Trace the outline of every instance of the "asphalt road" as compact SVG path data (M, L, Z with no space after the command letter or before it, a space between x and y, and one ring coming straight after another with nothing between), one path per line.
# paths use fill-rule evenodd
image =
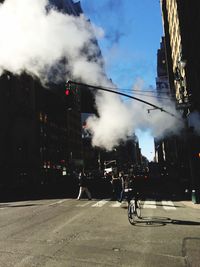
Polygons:
M167 266L174 267L193 266L197 267L200 266L200 209L182 202L177 202L147 199L142 202L142 219L137 221L136 225L132 225L128 222L127 215L127 207L126 202L120 203L113 201L96 199L91 201L85 200L78 201L74 199L44 199L42 200L34 200L0 203L0 267L75 267L87 267L110 266L117 267L121 266L148 267Z

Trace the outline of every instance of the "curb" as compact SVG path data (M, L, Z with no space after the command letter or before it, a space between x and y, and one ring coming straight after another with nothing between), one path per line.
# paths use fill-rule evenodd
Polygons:
M195 209L200 209L200 204L195 204L191 201L180 201L186 206L191 207Z

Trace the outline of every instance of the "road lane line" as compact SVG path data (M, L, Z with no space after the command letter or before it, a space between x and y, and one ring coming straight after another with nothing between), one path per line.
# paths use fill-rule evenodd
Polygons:
M91 206L93 207L101 207L107 203L109 201L107 200L102 200L100 201L99 201L96 203Z
M156 207L156 201L150 200L146 200L144 203L143 208L155 209Z
M176 207L174 205L172 201L162 201L163 208L166 210L176 210Z

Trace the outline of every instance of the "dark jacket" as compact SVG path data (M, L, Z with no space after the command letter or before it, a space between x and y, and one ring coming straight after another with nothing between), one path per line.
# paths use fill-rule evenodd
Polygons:
M82 174L79 174L79 186L86 187L87 187L88 184L86 175L84 173L80 173Z

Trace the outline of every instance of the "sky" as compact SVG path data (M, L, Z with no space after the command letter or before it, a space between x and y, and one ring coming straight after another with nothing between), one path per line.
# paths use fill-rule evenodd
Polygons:
M162 34L162 27L159 1L149 0L81 0L82 7L86 16L74 16L63 12L54 5L50 5L48 0L6 0L0 7L0 76L7 70L17 75L26 72L34 77L39 78L42 84L47 87L51 82L58 83L70 80L80 81L89 84L109 87L134 96L151 103L158 108L148 113L149 105L122 97L118 94L108 93L99 89L95 95L95 100L98 116L94 114L87 119L87 130L92 134L92 145L107 150L111 150L132 136L134 132L138 135L143 155L152 161L154 154L153 139L150 135L160 139L168 135L177 133L183 126L182 120L176 118L181 115L176 110L174 103L168 98L158 98L152 95L155 90L157 51L159 47ZM99 51L94 41L94 34L97 39L103 56L99 58ZM166 110L172 112L173 116L166 112L160 112ZM104 61L105 69L102 63L102 57Z
M159 1L151 0L81 0L81 5L84 12L91 22L104 29L104 37L98 40L105 63L106 71L107 74L122 92L129 94L131 93L127 89L131 89L138 80L142 80L143 84L143 88L155 88L157 53L163 33L161 13ZM149 160L153 160L154 154L154 142L149 130L144 131L138 130L136 132L139 138L140 146L142 150L142 154L146 156Z

